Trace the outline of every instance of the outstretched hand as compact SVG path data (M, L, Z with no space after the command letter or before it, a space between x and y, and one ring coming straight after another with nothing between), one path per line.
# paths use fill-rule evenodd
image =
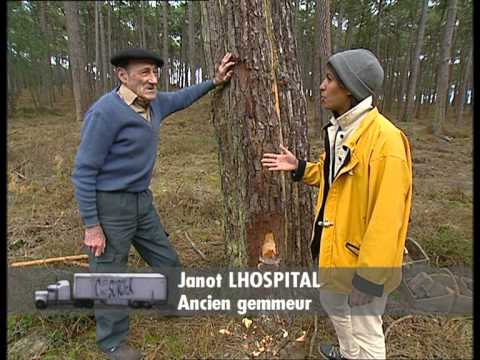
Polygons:
M216 69L216 72L213 81L214 85L217 86L229 81L232 75L233 71L232 67L234 66L236 62L235 61L232 53L226 53L221 62Z
M298 166L298 159L286 148L280 144L281 154L265 153L261 161L262 165L267 168L271 171L287 171L296 170Z

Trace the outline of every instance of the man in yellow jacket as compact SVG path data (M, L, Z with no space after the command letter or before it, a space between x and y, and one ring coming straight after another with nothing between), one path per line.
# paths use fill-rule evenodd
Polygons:
M296 158L289 150L281 145L281 154L264 154L262 164L270 170L291 171L292 179L319 188L311 246L313 261L318 264L323 285L320 291L320 300L335 328L340 345L320 345L320 351L326 359L377 359L386 357L382 318L388 296L401 282L401 269L412 200L412 162L409 144L405 135L378 111L374 104L376 96L383 83L384 72L376 57L369 51L362 48L336 53L328 59L326 77L320 86L322 106L332 112L333 116L325 126L325 149L318 162L310 162Z

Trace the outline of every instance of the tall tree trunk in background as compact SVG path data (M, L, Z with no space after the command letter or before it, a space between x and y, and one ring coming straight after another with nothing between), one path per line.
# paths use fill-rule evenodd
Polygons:
M394 99L393 91L395 80L394 74L396 62L395 61L396 56L391 56L391 53L394 53L391 48L390 43L387 43L387 46L385 58L383 66L384 70L383 98L381 102L377 105L380 111L390 114L392 106Z
M448 68L450 59L452 39L452 36L455 24L457 5L457 0L448 0L447 18L445 27L444 28L443 36L437 70L437 95L435 107L435 114L433 118L432 127L433 133L436 135L440 135L443 131L443 125L446 116L445 109L447 100L448 88Z
M184 27L182 27L182 31L180 43L181 43L180 50L180 54L181 74L181 78L180 87L185 87L186 81L186 66L187 38L187 29Z
M413 109L415 92L417 87L417 80L419 68L421 51L422 49L425 30L428 7L428 0L424 0L423 5L421 9L421 14L420 21L418 26L417 37L415 44L415 48L413 57L411 61L410 75L409 80L405 107L400 121L406 121L413 120Z
M75 100L76 120L81 121L83 120L83 116L88 107L88 103L84 95L88 94L88 84L87 75L85 69L85 56L84 52L85 46L81 43L78 6L79 2L75 1L64 1L65 17L65 22L68 35L69 61L72 74L73 91Z
M112 35L111 14L112 11L111 6L112 6L109 2L107 5L107 55L108 59L107 66L109 76L108 79L108 87L111 88L113 87L113 74L112 67L110 61L110 60L112 56Z
M194 84L195 76L195 60L194 62L195 54L195 49L194 25L193 10L193 6L194 6L192 2L187 2L187 10L186 8L187 16L187 45L186 58L186 62L188 66L187 75L189 71L190 77L190 81L188 85Z
M169 88L169 74L170 64L174 63L172 62L169 63L169 42L168 19L168 13L169 5L167 1L161 1L162 13L162 55L164 62L163 70L162 72L163 76L163 80L162 89L167 92Z
M346 34L345 39L345 49L347 50L351 48L352 46L354 31L355 27L355 23L352 17L350 16L348 19Z
M467 84L471 74L472 67L473 47L470 41L467 56L462 57L462 61L465 62L464 70L462 75L461 82L459 89L458 97L456 105L456 114L455 123L458 124L462 117L465 102L466 98Z
M381 20L383 15L382 13L384 0L378 0L378 12L376 16L377 23L376 26L375 47L375 54L380 60L380 47L381 27Z
M49 34L47 28L47 8L48 2L42 1L38 3L39 9L39 14L40 26L43 37L45 40L44 59L42 59L42 65L40 70L41 82L42 86L41 99L43 104L50 108L53 108L52 81L52 77L50 53L50 41Z
M418 83L416 91L416 99L414 104L414 108L412 116L412 119L417 118L419 118L419 114L421 106L423 106L422 102L422 98L424 95L424 88L423 88L425 73L427 71L423 70L427 67L426 61L421 61L419 64L419 72L418 70L419 77L417 83Z
M139 1L140 11L140 31L141 47L146 49L147 45L146 41L145 22L145 7L148 3L143 1Z
M337 28L332 35L333 36L331 46L332 50L332 54L338 51L340 47L339 45L340 45L342 39L342 35L343 31L342 26L344 19L344 6L343 6L341 1L337 1L336 5L337 9Z
M328 112L321 106L320 85L326 73L326 63L331 54L331 48L330 29L331 25L330 8L330 0L316 0L315 13L314 53L313 60L313 86L314 108L314 124L316 135L321 137L323 135L322 130L323 125L328 121Z
M89 102L96 97L96 88L95 90L96 83L94 80L95 73L93 70L93 66L95 62L95 31L84 31L82 35L84 39L84 42L86 50L85 64L87 65L87 77L90 91L88 92ZM85 20L87 29L95 29L95 2L80 2L81 6L85 6L86 10L86 18Z
M100 13L99 9L100 3L97 1L94 2L95 6L95 93L97 98L100 94L102 86L101 87L100 73L103 73L103 69L101 69L100 45L100 40L99 17L99 13Z
M300 87L301 77L295 54L295 43L291 21L292 7L290 0L260 0L256 1L238 0L201 2L207 17L204 22L209 36L204 49L209 72L213 76L214 62L219 61L226 51L231 51L240 57L235 69L230 85L215 92L212 101L212 119L219 147L219 159L221 183L224 200L226 255L231 266L256 266L266 237L272 234L282 265L311 265L309 242L313 218L312 209L313 201L309 190L304 186L291 182L289 174L272 172L262 169L260 160L264 152L278 152L282 143L301 159L307 158L309 153L307 141L306 101Z
M103 15L101 8L99 10L99 17L100 39L101 50L102 66L102 76L103 92L107 92L109 90L108 77L107 78L108 70L107 54L104 24Z
M414 34L411 30L408 37L407 47L407 51L404 55L404 61L401 70L400 74L401 78L400 89L398 96L397 118L401 119L402 112L404 105L404 95L405 95L408 82L408 72L410 67L412 51L412 45Z

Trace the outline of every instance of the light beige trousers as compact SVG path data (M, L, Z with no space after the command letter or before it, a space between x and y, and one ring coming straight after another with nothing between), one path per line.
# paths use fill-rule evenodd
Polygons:
M327 313L335 329L338 339L342 356L348 359L386 359L385 339L382 324L382 316L385 310L387 295L380 297L375 297L371 303L364 305L351 307L349 304L349 295L334 292L330 290L320 289L320 301L324 309Z

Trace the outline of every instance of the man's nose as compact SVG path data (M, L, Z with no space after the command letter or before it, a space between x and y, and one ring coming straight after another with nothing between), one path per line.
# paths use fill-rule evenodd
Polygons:
M157 74L153 73L152 72L148 80L150 84L152 84L156 85L158 83L158 79Z

